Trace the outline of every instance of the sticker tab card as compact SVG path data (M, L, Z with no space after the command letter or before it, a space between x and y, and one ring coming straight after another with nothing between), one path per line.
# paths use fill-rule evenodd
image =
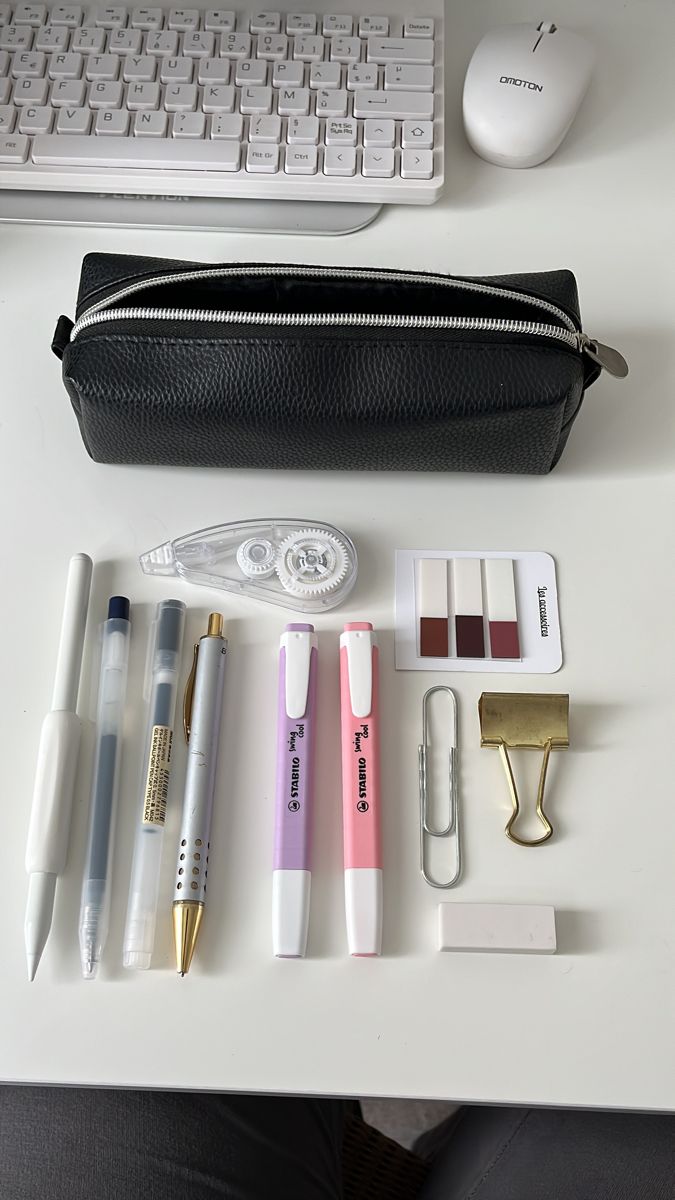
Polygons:
M395 661L396 669L504 673L554 673L563 664L554 558L546 552L397 550L395 557Z

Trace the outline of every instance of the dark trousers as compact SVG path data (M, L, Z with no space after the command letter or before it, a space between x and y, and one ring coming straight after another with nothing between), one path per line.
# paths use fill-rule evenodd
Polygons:
M216 1200L342 1200L342 1141L345 1101L203 1094L0 1086L0 1200ZM675 1116L592 1112L481 1108L465 1108L459 1116L419 1139L418 1152L433 1158L433 1167L419 1200L675 1200Z

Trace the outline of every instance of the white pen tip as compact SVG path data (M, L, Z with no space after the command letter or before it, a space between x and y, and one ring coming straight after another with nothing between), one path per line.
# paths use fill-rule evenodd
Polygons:
M92 979L96 978L98 964L95 960L89 959L82 962L82 973L84 979Z
M149 970L151 963L151 956L149 953L137 951L124 951L123 956L123 965L126 969L135 970Z
M27 963L28 979L31 983L35 978L40 959L40 955L35 954L31 955L27 955Z

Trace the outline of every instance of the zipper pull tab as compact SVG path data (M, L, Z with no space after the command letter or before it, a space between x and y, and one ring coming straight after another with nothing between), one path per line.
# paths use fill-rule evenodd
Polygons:
M73 323L67 316L61 315L58 321L52 340L51 348L55 355L61 360L65 349L69 343L71 334L73 327Z
M582 351L593 361L613 376L617 378L625 378L629 371L628 364L619 351L583 334Z

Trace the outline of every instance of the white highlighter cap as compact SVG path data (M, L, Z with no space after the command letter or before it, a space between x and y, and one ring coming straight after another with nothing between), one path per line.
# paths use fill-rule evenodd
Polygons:
M378 868L346 868L345 873L345 899L348 946L350 955L364 957L379 956L381 952L382 926L382 870Z
M311 877L311 872L303 870L285 869L273 870L272 907L273 953L277 957L298 958L305 956L308 929Z

